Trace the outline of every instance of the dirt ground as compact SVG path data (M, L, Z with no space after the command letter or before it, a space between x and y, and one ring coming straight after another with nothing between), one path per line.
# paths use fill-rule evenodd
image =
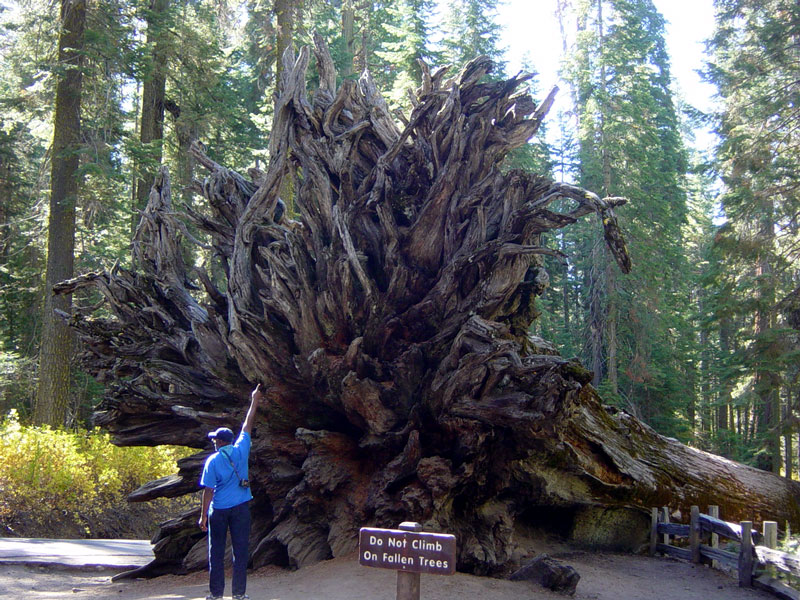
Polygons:
M632 555L576 552L557 557L560 562L573 566L581 576L574 599L579 600L736 600L775 599L769 594L739 587L734 579L718 571L667 558ZM207 574L197 573L186 576L166 576L151 580L111 582L111 571L92 572L3 565L0 569L0 598L65 599L174 600L203 600L207 592ZM396 575L394 571L364 567L358 564L356 554L293 571L268 566L250 574L248 580L248 594L254 600L396 600ZM423 575L421 581L421 600L540 600L562 598L566 596L544 590L530 582L515 582L460 574L452 576ZM230 595L229 578L225 597Z

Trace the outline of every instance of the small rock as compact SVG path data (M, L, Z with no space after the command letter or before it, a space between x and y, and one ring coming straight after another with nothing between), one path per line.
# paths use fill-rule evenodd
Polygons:
M548 589L567 595L574 595L580 576L574 568L560 563L546 554L542 554L531 560L510 575L510 579L514 581L527 580L533 581Z

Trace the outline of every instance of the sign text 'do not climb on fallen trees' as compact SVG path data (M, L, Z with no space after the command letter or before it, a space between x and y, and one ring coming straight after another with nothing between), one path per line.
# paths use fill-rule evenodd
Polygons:
M454 535L389 529L361 528L359 539L359 563L364 566L391 569L411 573L419 573L445 575L451 575L455 572L456 552L456 540Z

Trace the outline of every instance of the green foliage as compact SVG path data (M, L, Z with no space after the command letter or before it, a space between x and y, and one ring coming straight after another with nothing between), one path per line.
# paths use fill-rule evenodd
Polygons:
M512 151L504 160L501 166L503 170L520 169L545 175L550 175L553 170L553 150L547 140L547 126L543 122L535 136L524 145ZM528 91L533 98L537 98L540 94L537 78L533 77L528 84ZM527 63L523 65L524 70L530 73L535 73L535 67L531 64Z
M417 60L423 60L430 65L437 59L429 49L429 28L427 24L433 4L430 0L401 0L387 7L390 19L382 25L384 34L380 49L374 53L390 67L393 80L391 88L386 90L389 101L396 107L409 108L409 102L406 94L407 90L414 90L421 84L423 72Z
M35 166L45 151L26 130L25 125L19 122L9 122L0 118L0 349L12 352L26 352L32 346L36 315L40 294L40 272L43 261L39 223L32 213L35 202Z
M27 532L47 524L54 513L82 527L85 534L92 535L91 525L105 513L115 510L127 494L146 482L175 472L175 460L189 454L188 450L169 447L145 448L120 448L112 445L108 434L82 430L72 432L44 427L29 427L21 424L16 412L12 410L0 423L0 521L8 531L24 525Z
M496 72L491 74L495 79L504 77L505 65L503 50L500 46L500 28L496 21L498 0L448 0L443 30L444 35L442 43L444 60L458 70L475 57L485 55L492 59L497 65Z
M211 155L220 163L246 166L252 164L255 151L266 144L266 138L253 121L252 114L258 109L244 100L253 95L254 74L242 51L228 35L215 10L216 3L179 3L180 13L175 15L175 34L180 43L171 49L170 71L167 83L167 97L179 111L171 113L168 123L171 135L166 135L166 148L177 172L181 172L180 162L188 149L182 139L198 139L205 142ZM189 185L191 180L183 180L181 185Z
M725 0L718 3L717 29L710 45L712 53L705 76L719 88L722 109L714 117L720 141L713 164L725 185L720 204L726 221L714 233L709 264L704 280L709 290L720 290L706 308L705 315L711 334L719 338L720 375L718 393L737 408L739 438L747 459L764 468L779 469L781 419L795 420L791 412L797 408L791 397L797 393L798 364L794 358L798 348L798 332L785 327L776 305L798 285L800 249L800 178L800 138L796 126L800 84L795 42L800 31L800 7L789 0Z
M691 295L683 237L687 215L686 182L687 158L680 138L679 123L670 88L669 62L665 47L663 19L649 0L589 0L579 3L576 13L579 32L565 72L575 91L578 132L576 149L567 135L560 162L566 166L578 163L573 175L581 185L603 196L623 196L630 202L617 209L635 268L630 275L620 276L603 247L600 225L588 221L570 229L560 238L559 249L575 259L573 267L557 276L554 300L562 304L558 312L570 311L572 319L569 334L585 342L570 345L580 349L583 361L596 371L596 380L614 398L623 399L624 406L663 432L687 439L693 424L694 374L692 364L694 333L685 310ZM563 299L565 286L574 305L567 310Z
M15 352L0 352L0 414L6 414L12 409L18 412L22 412L24 418L36 390L36 378L31 376L37 370L37 362L35 358L22 356Z

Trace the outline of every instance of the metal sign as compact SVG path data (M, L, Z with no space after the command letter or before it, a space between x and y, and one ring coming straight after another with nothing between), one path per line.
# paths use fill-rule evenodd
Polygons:
M359 563L364 566L390 569L412 573L451 575L455 572L456 562L456 540L454 535L374 528L361 528L359 539Z

